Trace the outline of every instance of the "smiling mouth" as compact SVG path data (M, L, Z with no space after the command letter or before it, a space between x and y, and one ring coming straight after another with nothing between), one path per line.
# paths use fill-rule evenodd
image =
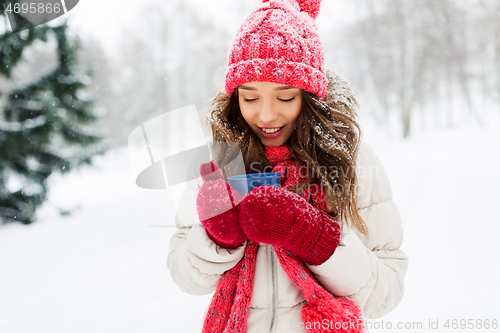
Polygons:
M284 126L280 127L276 127L270 128L259 127L259 129L260 129L264 132L268 134L272 134L277 132L283 128Z

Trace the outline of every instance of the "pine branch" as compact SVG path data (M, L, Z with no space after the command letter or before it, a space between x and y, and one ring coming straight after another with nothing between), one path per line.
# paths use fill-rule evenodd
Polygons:
M37 117L25 120L21 122L8 122L0 121L0 132L23 132L35 128L40 127L46 124L47 120L45 116L42 115Z

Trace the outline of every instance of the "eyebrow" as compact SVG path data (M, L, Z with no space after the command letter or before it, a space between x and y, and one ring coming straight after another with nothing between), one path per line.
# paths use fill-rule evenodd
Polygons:
M273 89L276 90L281 90L294 89L295 87L288 85L287 86L283 86L275 88ZM246 90L257 90L256 88L242 85L241 85L237 88L241 89Z

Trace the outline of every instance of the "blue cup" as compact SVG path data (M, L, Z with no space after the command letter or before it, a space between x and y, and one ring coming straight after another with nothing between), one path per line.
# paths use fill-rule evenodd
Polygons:
M256 173L240 175L229 177L228 180L233 188L239 193L243 196L250 192L253 188L266 185L275 186L280 187L280 173L274 172L265 172L263 173Z

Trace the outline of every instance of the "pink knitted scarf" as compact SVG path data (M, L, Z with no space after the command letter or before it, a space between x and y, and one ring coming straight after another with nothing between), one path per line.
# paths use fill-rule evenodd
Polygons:
M281 266L294 284L298 288L303 292L306 302L302 309L302 321L306 329L310 332L334 332L363 333L362 316L359 306L349 300L342 298L336 298L322 287L302 260L296 257L281 247L273 247ZM247 321L252 293L256 259L259 243L248 240L243 257L237 265L223 274L215 291L203 325L203 333L231 333L236 332L243 333L247 331ZM281 185L287 189L297 183L304 183L307 179L307 174L303 175L285 143L279 147L266 146L265 153L269 161L273 166L273 172L281 172ZM326 203L321 185L309 187L302 195L316 208L326 210Z

